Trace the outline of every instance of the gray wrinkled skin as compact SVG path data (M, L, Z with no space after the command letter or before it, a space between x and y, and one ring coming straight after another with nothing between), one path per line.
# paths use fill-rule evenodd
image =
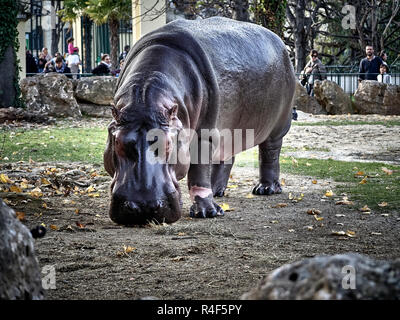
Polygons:
M177 181L187 175L189 188L197 211L192 214L197 217L222 215L211 198L206 194L195 194L208 189L215 196L222 196L228 180L231 165L219 164L223 167L219 170L217 165L205 164L147 165L145 152L151 143L144 141L147 132L157 127L170 136L189 128L198 133L198 153L212 147L209 137L201 139L200 129L243 130L242 150L260 144L260 182L252 191L259 196L282 192L279 182L279 156L283 136L289 131L291 120L291 105L295 87L295 76L286 48L278 36L263 27L219 17L196 21L176 20L142 37L130 51L118 80L114 99L115 107L113 111L114 119L109 126L109 134L104 159L105 170L112 176L110 216L113 221L123 224L141 224L151 220L173 222L180 218L180 192ZM246 129L254 129L254 140L250 145L244 135ZM217 159L223 161L233 157L235 153L227 153ZM187 145L172 146L181 149ZM221 145L221 150L228 150Z
M242 295L241 299L248 300L343 300L366 299L380 299L385 300L400 299L400 259L393 262L385 261L377 261L365 256L353 253L330 256L320 256L285 265L279 268L274 270L266 277L252 290ZM345 266L350 266L354 268L355 274L355 288L351 288L349 278L345 278L345 286L343 286L343 278L351 273L342 270Z
M35 300L42 299L44 295L41 282L41 275L38 262L34 252L34 241L29 230L17 219L14 210L10 209L0 198L0 300L10 300L31 299Z

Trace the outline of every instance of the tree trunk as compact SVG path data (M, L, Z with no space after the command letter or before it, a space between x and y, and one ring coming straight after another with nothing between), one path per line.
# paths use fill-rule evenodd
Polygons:
M297 0L295 12L296 22L294 33L295 53L295 69L297 73L300 73L306 65L307 48L307 42L305 26L306 26L306 20L305 16L306 2L305 0Z
M0 108L5 108L13 106L15 102L16 96L16 90L14 85L15 75L16 77L15 59L16 57L15 52L12 46L10 46L4 51L4 56L0 65L0 74L2 75L0 78Z
M56 16L56 7L55 2L56 1L52 0L51 3L50 20L51 18L51 46L50 51L49 53L54 56L55 53L59 51L58 48L59 39L59 35L57 31L56 22L57 17Z
M84 66L83 73L91 73L92 69L92 30L93 22L90 18L85 15L83 17L83 21L84 43L84 47L81 54L85 56L84 57L82 56L82 60L84 60Z
M109 19L110 39L110 43L111 49L110 56L112 64L112 68L113 70L118 68L118 49L119 39L118 35L119 27L119 20L115 19Z

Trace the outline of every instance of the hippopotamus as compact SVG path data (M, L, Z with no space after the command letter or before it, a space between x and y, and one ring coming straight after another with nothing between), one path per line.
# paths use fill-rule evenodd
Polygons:
M224 211L214 200L214 196L224 196L235 154L258 145L259 151L259 181L251 192L257 195L270 195L283 192L279 181L279 156L283 138L290 128L292 103L295 89L295 77L293 67L284 44L276 34L261 26L220 17L206 19L192 21L179 19L171 22L142 37L129 52L117 81L112 109L113 119L108 128L108 138L104 155L104 167L111 176L111 200L109 212L111 220L118 224L129 225L145 224L151 221L170 223L177 221L182 215L181 192L178 181L186 176L191 200L190 216L197 218L210 218L224 215ZM151 148L155 143L164 148L165 161L153 161L159 154ZM221 132L231 132L236 138L235 146L221 138ZM178 150L180 157L172 163L170 155L174 150ZM202 161L192 161L196 154L201 156ZM162 133L155 135L151 131Z

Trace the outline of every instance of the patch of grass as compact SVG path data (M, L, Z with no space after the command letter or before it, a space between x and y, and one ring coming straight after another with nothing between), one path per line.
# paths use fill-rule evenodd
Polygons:
M302 159L295 159L295 161L288 157L281 157L281 171L287 173L310 176L316 179L331 179L342 184L337 187L337 193L346 192L353 200L357 200L361 205L366 205L373 210L400 209L400 166L390 165L385 165L381 163L346 162L342 161L330 160ZM392 174L388 175L382 168L386 168L392 171ZM383 207L377 206L383 202L387 202L387 206ZM359 184L366 177L366 183Z
M9 162L28 161L31 159L36 162L57 161L77 161L89 163L100 164L103 162L102 155L104 150L107 137L107 129L93 128L89 129L83 128L51 128L47 129L38 129L24 130L20 129L12 131L4 130L0 130L0 162Z
M400 120L377 121L363 121L341 120L326 120L328 121L310 122L301 122L293 121L292 124L294 126L336 126L357 125L381 125L387 127L400 126Z

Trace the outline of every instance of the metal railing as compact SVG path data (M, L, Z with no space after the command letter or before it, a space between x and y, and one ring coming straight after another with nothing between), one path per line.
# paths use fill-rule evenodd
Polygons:
M358 81L360 74L361 73L326 73L326 79L330 81L332 81L336 83L343 89L345 93L352 95L354 94L358 87ZM390 73L391 79L391 84L400 85L400 73ZM296 75L298 80L300 76L298 72Z

